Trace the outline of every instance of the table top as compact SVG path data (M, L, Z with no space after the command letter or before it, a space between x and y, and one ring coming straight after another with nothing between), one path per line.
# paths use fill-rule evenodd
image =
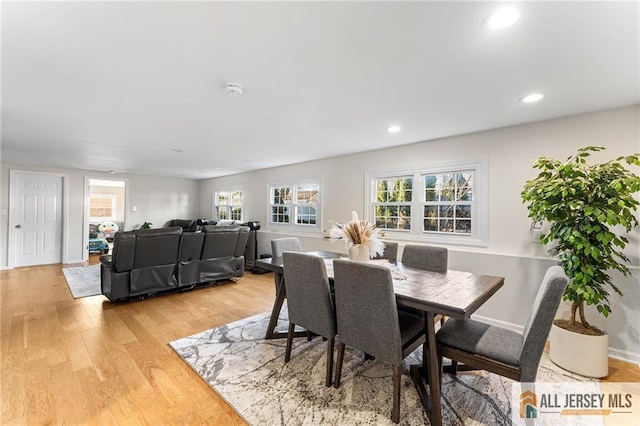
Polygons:
M408 306L418 309L448 316L458 319L467 319L484 303L504 285L504 278L498 276L480 275L469 272L450 270L443 272L429 271L410 267L398 262L394 263L382 260L376 260L371 263L389 267L392 272L393 283L398 305ZM283 263L281 258L260 259L256 262L258 266L276 272L283 273ZM333 259L346 256L339 253L327 252L311 252L326 259L328 277L334 276L331 265Z

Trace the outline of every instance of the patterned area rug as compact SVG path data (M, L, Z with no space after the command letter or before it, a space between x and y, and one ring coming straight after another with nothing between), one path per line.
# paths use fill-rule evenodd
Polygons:
M324 386L326 345L319 337L307 342L305 338L296 338L294 342L291 361L284 365L285 339L263 340L270 314L264 313L168 343L176 352L251 425L309 425L314 424L391 425L392 391L392 372L390 366L378 361L364 360L363 353L346 349L340 389L328 388ZM513 381L485 372L459 374L456 378L445 374L443 381L443 425L506 425L512 423L510 401ZM408 372L408 365L421 363L421 348L405 359L401 395L400 424L409 425L429 424ZM551 382L578 382L584 379L566 372L553 365L545 353L538 375L538 381ZM278 330L286 330L286 308L279 321Z
M74 298L79 298L98 295L101 294L100 271L100 265L93 265L89 266L64 268L62 270L68 285Z

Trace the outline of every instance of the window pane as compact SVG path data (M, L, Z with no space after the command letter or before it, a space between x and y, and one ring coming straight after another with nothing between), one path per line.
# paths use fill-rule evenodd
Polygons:
M227 214L227 208L225 207L216 207L216 216L218 220L223 220L228 219Z
M216 205L220 206L229 204L229 193L225 191L219 191L221 192L216 192L216 196L215 200Z
M231 193L231 204L234 206L241 206L243 203L243 192L239 191L237 191Z
M307 204L311 203L316 205L318 201L318 185L301 185L297 187L297 199L296 204Z
M272 204L286 204L291 202L292 192L291 187L276 187L278 188L273 188L272 193Z
M456 220L455 231L457 233L470 234L471 232L471 220L470 220L458 219L460 220Z
M456 207L455 214L456 218L471 218L471 206L469 205L459 205L457 206Z
M231 210L231 219L234 220L242 220L242 208L240 207L233 207Z
M454 221L450 219L440 219L439 222L439 232L451 232L451 234L454 230Z
M425 190L423 223L424 231L433 232L470 234L472 226L473 176L473 172L469 171L423 175Z
M304 224L315 225L317 221L317 217L316 208L313 206L303 205L305 206L298 206L297 209L296 219L296 223L300 224Z
M384 178L375 180L376 192L376 201L384 203L391 202L403 202L412 201L413 195L412 197L413 191L412 186L413 178L409 177L401 177L397 178Z
M285 206L272 206L271 210L272 218L272 222L277 223L289 223L289 207Z

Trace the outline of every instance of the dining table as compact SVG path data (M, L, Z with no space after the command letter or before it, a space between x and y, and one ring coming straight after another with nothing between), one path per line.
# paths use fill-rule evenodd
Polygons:
M437 355L435 318L439 315L465 321L504 285L504 277L453 270L438 272L419 269L397 262L380 259L369 262L388 267L392 276L397 305L409 307L424 312L425 342L422 349L422 364L410 365L411 377L431 425L442 426L440 377L440 369ZM281 257L256 260L257 266L274 272L274 277L276 288L276 297L265 339L286 337L286 332L275 332L275 326L286 296L286 285L284 281L284 265ZM339 253L319 251L310 253L324 257L328 278L333 276L332 259L347 257ZM429 386L428 393L425 384L425 380Z

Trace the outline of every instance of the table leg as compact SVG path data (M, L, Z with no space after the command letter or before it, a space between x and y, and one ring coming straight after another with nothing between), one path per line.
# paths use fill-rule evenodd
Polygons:
M434 314L430 312L425 312L425 328L426 340L423 346L423 361L422 365L411 365L410 370L411 376L426 413L432 426L442 426L441 401L441 393L439 383L439 371L436 346L434 318ZM424 385L425 374L429 384L429 395Z
M265 339L287 338L287 332L279 332L275 330L280 313L286 296L286 292L284 282L284 274L276 272L274 272L274 278L276 289L276 295L265 337ZM302 337L308 335L303 331L294 332L294 337Z

